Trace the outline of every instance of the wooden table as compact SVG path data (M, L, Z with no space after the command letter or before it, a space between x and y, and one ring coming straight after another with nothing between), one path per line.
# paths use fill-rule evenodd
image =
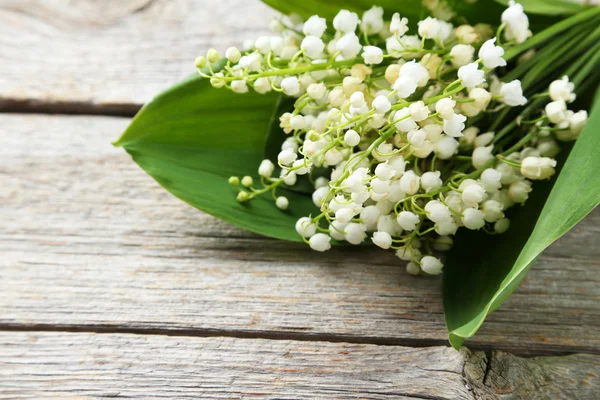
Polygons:
M316 254L304 247L256 236L193 209L166 193L131 161L124 151L111 146L137 109L155 94L193 72L192 60L211 46L222 49L263 33L273 12L256 0L0 0L0 121L0 399L95 398L257 398L556 399L561 398L594 399L599 397L600 343L599 211L595 212L545 252L517 292L490 317L476 337L459 353L447 346L438 278L410 277L394 256L374 248Z

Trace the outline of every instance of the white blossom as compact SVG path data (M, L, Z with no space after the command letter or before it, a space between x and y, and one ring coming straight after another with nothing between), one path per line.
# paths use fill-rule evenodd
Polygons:
M370 65L375 64L380 64L383 60L383 51L381 48L374 46L364 46L362 56L365 63Z
M482 167L495 158L493 154L492 155L493 146L489 146L485 147L478 147L473 151L472 158L472 163L474 167L478 169Z
M345 33L354 32L359 23L359 19L357 14L353 12L346 10L341 10L336 16L333 21L333 25L336 30L340 32Z
M419 222L420 221L419 216L409 211L403 211L398 214L397 221L401 228L407 231L414 231L414 230Z
M496 37L485 42L480 49L478 54L483 63L483 65L487 68L493 69L502 66L506 66L506 61L502 57L504 54L504 48L495 45Z
M287 77L282 80L281 85L282 90L283 89L284 93L290 96L293 96L299 93L300 89L300 84L297 77Z
M278 196L276 200L276 206L282 210L286 210L287 209L289 205L289 201L286 197L282 196Z
M461 80L464 86L468 88L473 88L478 85L484 82L484 71L478 69L478 63L471 63L466 65L459 68L458 72L458 76Z
M304 24L303 29L303 33L308 36L313 36L318 38L322 38L321 37L327 28L326 19L322 18L317 15L312 15Z
M347 33L338 40L336 46L336 50L340 52L344 59L351 59L357 56L360 52L362 48L359 39L354 32Z
M518 180L509 185L508 195L511 200L516 203L523 203L527 200L529 196L529 192L531 192L531 182L526 180Z
M473 57L475 50L472 45L462 44L456 44L451 50L449 54L452 58L451 60L453 65L456 67L461 67L470 63L473 61Z
M454 114L453 118L444 120L443 131L448 135L454 137L459 137L463 135L462 132L465 127L465 122L467 118L463 115L459 114Z
M424 256L421 260L421 269L426 273L430 275L436 275L440 274L443 268L443 264L439 259L432 256Z
M306 238L309 238L316 234L317 228L316 224L312 220L311 218L305 217L301 217L296 223L295 228L298 234Z
M522 5L511 0L509 2L509 6L502 14L501 18L502 22L506 24L506 30L505 34L508 40L515 40L518 44L523 42L532 34L529 30L529 21L527 16L524 12Z
M472 230L476 230L481 229L485 225L485 221L484 217L485 215L483 211L473 208L468 208L463 211L463 216L461 219L465 227Z
M389 249L392 244L392 238L390 234L386 232L380 232L378 231L373 234L373 238L372 239L374 244L383 249Z
M301 49L305 51L305 53L308 57L312 59L316 59L320 57L325 47L325 45L319 37L315 36L306 36L303 40L301 44Z
M408 19L406 18L400 18L400 14L398 13L394 13L390 24L390 32L398 36L399 37L404 35L408 30Z
M442 118L446 120L450 120L454 118L455 113L454 112L454 107L456 106L456 102L450 98L441 98L436 104L436 111Z
M548 103L545 107L545 112L547 117L551 122L555 124L559 124L564 121L567 117L567 109L566 104L564 100L558 100Z
M309 244L312 249L316 251L322 252L330 250L331 246L330 241L331 241L331 237L322 233L318 233L314 235L309 239Z
M520 170L522 175L527 178L537 180L547 179L554 175L557 162L553 159L546 157L526 157L521 163L521 168Z
M364 12L361 23L360 22L361 31L371 35L380 33L384 27L384 22L383 17L384 11L382 7L374 6L368 10Z
M549 91L551 99L555 101L562 100L566 102L571 102L575 100L576 96L573 92L575 87L574 83L569 82L569 78L567 76L563 76L560 80L556 80L551 83L549 87Z
M501 94L503 97L504 103L512 107L521 106L527 103L527 99L523 95L521 84L520 80L514 80L508 83L503 84L500 90Z
M411 119L417 122L424 121L422 120L428 119L427 118L429 114L429 108L425 105L423 101L418 101L414 103L413 103L409 106L410 116L411 114Z
M495 222L494 227L494 231L499 234L505 233L508 229L510 225L510 221L506 218L504 218L500 220Z

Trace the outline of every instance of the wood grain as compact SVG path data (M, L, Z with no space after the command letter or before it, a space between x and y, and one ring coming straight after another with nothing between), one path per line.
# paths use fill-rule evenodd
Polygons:
M133 114L141 105L163 90L193 73L195 57L214 47L222 51L233 45L240 46L244 39L253 39L268 32L268 21L276 13L258 0L110 0L100 1L78 0L0 0L0 109L9 110L33 109L56 112L101 113Z
M172 337L156 335L97 334L81 333L0 332L0 399L98 398L183 399L199 398L222 399L268 398L303 399L393 399L465 400L502 399L596 399L600 369L597 357L589 355L525 359L497 351L488 360L482 353L458 352L446 347L417 348L341 343L221 338Z
M508 353L495 351L491 353L489 357L480 352L473 353L463 348L462 353L465 359L463 373L474 392L476 399L481 400L560 399L583 399L596 400L600 391L600 380L598 376L600 369L600 361L597 356L586 354L576 354L559 357L543 357L521 358Z
M304 246L257 237L200 212L170 196L146 175L122 152L109 144L129 122L125 118L1 114L0 119L0 288L0 325L14 329L58 329L119 332L142 331L199 335L224 335L397 344L446 344L439 279L406 275L403 266L391 253L376 249L336 249L323 255L312 252ZM600 213L594 212L569 234L545 252L523 286L501 308L492 315L470 345L537 354L580 351L598 353L600 346L600 286L597 272L600 249L597 245Z

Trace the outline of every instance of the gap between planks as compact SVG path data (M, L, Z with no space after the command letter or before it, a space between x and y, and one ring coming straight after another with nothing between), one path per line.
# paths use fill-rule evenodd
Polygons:
M450 347L448 340L431 339L395 338L343 335L332 333L320 333L315 334L287 331L263 331L220 329L142 328L137 328L112 325L102 325L98 324L82 325L45 324L0 323L0 332L21 332L25 333L48 332L103 334L125 334L174 337L205 338L258 339L281 341L342 343L396 347L397 346L418 348L439 347ZM600 350L595 348L581 347L570 347L559 350L554 349L546 351L542 348L537 348L532 352L531 350L498 344L490 344L468 343L468 349L485 353L489 357L494 351L504 351L522 357L553 356L565 356L575 354L600 355Z

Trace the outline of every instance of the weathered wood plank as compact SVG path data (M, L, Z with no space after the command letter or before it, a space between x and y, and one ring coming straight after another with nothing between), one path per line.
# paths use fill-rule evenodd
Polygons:
M410 277L392 254L381 250L352 248L317 254L302 246L257 237L197 211L170 196L139 169L121 149L114 149L109 143L129 122L123 118L1 114L0 119L0 293L0 324L19 328L43 325L86 330L148 330L237 335L401 344L446 343L438 278ZM600 212L594 212L568 235L546 251L523 285L487 322L471 344L522 353L598 352L600 348L600 279L598 275Z
M463 353L465 359L464 374L475 393L475 398L479 400L495 399L504 400L537 399L585 399L596 400L600 391L600 380L598 376L600 369L600 360L596 355L582 354L576 354L559 357L544 357L520 358L508 353L493 351L488 359L482 352L472 353L465 349Z
M228 399L232 398L341 399L365 398L378 399L474 399L462 376L463 359L460 353L446 347L412 348L339 343L236 339L232 338L201 338L142 335L39 333L0 333L0 399L90 398L109 397L151 399L168 398L186 399L195 398Z
M234 0L113 0L102 1L76 0L1 0L0 8L0 109L39 109L53 111L119 113L131 114L156 94L194 72L193 59L213 46L223 52L228 46L242 44L244 39L257 37L268 32L268 21L275 13L260 1Z
M137 335L48 332L0 332L0 399L101 398L109 397L155 399L164 398L196 398L377 399L433 399L437 400L502 399L595 399L599 384L600 365L596 356L586 355L525 359L496 351L489 361L483 353L458 352L446 347L415 348L342 343L226 338L173 337L157 335Z

